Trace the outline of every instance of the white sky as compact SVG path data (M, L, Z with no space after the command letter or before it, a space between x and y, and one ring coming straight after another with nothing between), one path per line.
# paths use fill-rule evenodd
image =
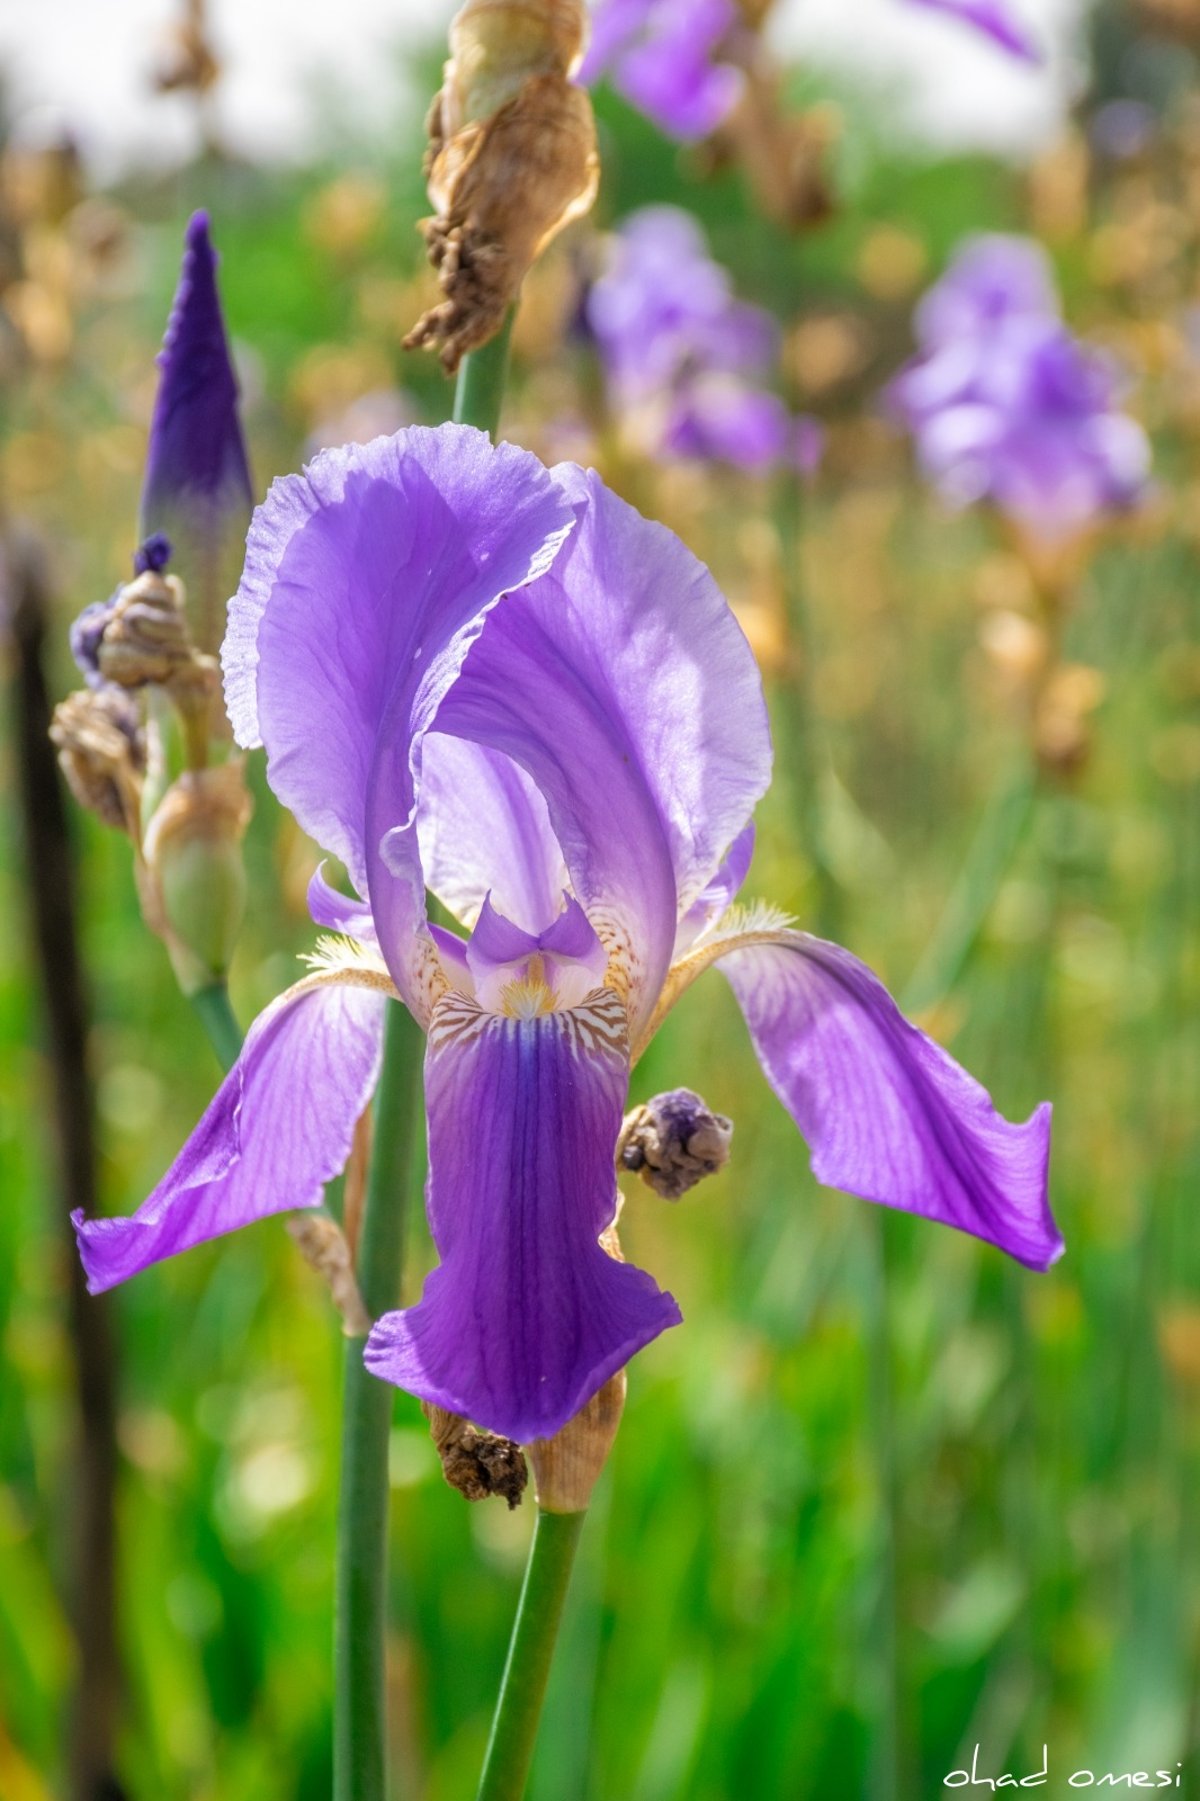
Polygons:
M1033 71L1011 61L961 26L899 0L779 0L774 34L782 46L909 97L905 110L923 132L940 142L1022 151L1045 139L1059 113L1068 76L1071 27L1085 0L1012 0L1052 52L1047 68ZM454 0L240 0L209 0L215 37L227 69L219 96L219 118L228 142L248 155L302 158L317 121L341 117L357 131L385 128L398 95L394 49L399 43L443 38ZM71 127L100 174L108 176L132 160L180 161L193 145L194 122L186 99L149 95L145 77L179 0L0 0L0 67L8 78L19 115L33 132L57 124Z

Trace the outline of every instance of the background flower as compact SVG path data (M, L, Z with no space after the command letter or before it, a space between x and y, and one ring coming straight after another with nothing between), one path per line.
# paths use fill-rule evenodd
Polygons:
M587 291L584 318L601 354L614 415L627 415L632 432L652 454L713 461L758 471L790 463L812 470L821 449L811 421L793 419L779 398L764 388L780 349L778 327L769 312L736 299L729 274L709 256L702 230L693 217L677 207L657 206L640 209L625 220L611 241L608 266Z
M1130 510L1145 493L1151 458L1145 431L1119 407L1124 385L1110 357L1076 339L1061 321L1047 259L1038 246L1020 239L993 237L968 242L940 282L925 296L915 316L920 352L890 385L887 401L912 430L923 469L944 496L957 506L984 500L1043 540L1065 537L1106 516Z

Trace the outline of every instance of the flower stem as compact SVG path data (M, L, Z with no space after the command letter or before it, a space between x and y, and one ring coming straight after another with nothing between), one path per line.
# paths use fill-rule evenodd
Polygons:
M812 872L815 891L814 926L820 936L836 937L843 908L841 890L828 858L822 792L823 757L813 691L814 634L805 590L801 557L804 519L804 497L800 483L794 479L781 484L776 494L775 519L780 536L789 651L788 692L775 721L793 789L793 803L802 847Z
M365 1370L360 1337L346 1344L341 1483L338 1518L335 1616L334 1801L382 1801L386 1793L386 1706L385 1673L388 1489L388 1447L394 1389ZM398 1304L409 1199L412 1141L418 1118L423 1049L422 1033L403 1005L388 1008L382 1071L375 1099L373 1151L364 1204L357 1262L358 1282L368 1312L373 1319Z
M223 1069L227 1073L236 1061L242 1047L243 1035L232 1009L226 984L221 980L191 994L188 998Z
M1023 753L993 791L941 918L903 994L905 1012L921 1011L944 999L957 982L970 961L1003 882L1032 818L1038 785L1037 769L1029 755Z
M502 1682L476 1801L521 1801L527 1782L551 1664L567 1591L585 1513L550 1513L539 1508Z
M473 425L496 437L509 366L510 341L516 305L510 308L500 331L488 343L465 357L459 367L453 413L453 422Z

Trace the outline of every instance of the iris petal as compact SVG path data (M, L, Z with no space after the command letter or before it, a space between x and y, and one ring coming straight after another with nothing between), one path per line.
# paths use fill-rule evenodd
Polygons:
M429 887L463 924L473 926L488 891L499 911L527 932L536 933L557 912L568 877L562 854L549 822L545 801L528 775L509 758L481 746L434 731L424 738L417 829L422 862Z
M91 1292L103 1291L163 1259L273 1213L320 1204L323 1185L345 1166L358 1118L369 1101L377 1077L387 996L375 980L364 986L311 976L275 1001L252 1025L240 1056L168 1174L133 1216L86 1219L80 1212L72 1217Z
M703 892L769 781L771 752L760 678L745 637L708 572L666 529L645 520L592 476L569 467L554 473L580 513L579 523L550 572L508 598L488 619L438 712L437 729L502 751L528 772L541 791L570 876L571 889L625 973L632 1026L645 1020L669 966L678 919Z
M864 965L835 945L795 932L779 932L772 942L726 953L720 964L739 1000L766 1076L811 1147L813 1173L821 1182L955 1227L995 1245L1031 1268L1046 1269L1064 1248L1047 1197L1050 1109L1045 1103L1023 1124L1009 1123L996 1112L986 1091L939 1046L905 1020L884 987Z
M624 1010L614 996L603 990L578 1007L520 1020L486 1013L462 996L446 996L433 1016L426 1069L430 1167L427 1207L442 1265L429 1276L420 1303L378 1321L367 1344L366 1363L375 1374L520 1443L552 1435L638 1350L681 1318L676 1304L648 1275L608 1256L597 1241L616 1213L614 1156L629 1076Z
M383 835L411 825L419 776L420 740L486 613L502 595L548 565L573 520L570 509L536 458L466 427L442 426L322 453L303 475L277 481L252 523L242 584L232 603L223 655L229 713L240 744L266 746L271 787L312 837L344 862L360 895L377 881L383 892L370 894L384 952L406 1000L413 995L413 962L424 921L424 883L413 833L384 868L376 854Z

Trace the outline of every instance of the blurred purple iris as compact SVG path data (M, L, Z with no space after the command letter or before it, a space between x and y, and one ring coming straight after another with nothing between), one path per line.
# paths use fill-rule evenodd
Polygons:
M611 404L654 455L719 461L756 471L790 463L809 472L820 457L820 429L814 420L793 418L778 398L762 387L778 354L779 334L775 321L764 310L735 299L728 273L711 259L698 222L685 211L666 205L643 208L628 217L613 238L611 262L589 291L585 317L603 360Z
M1046 1197L1049 1107L1012 1126L948 1055L904 1020L877 979L844 950L791 929L767 909L729 910L751 862L753 809L769 783L771 753L760 679L744 636L708 572L665 527L646 521L592 475L447 424L321 454L304 474L277 481L256 516L223 650L229 710L239 744L266 746L268 780L305 829L344 863L361 900L337 894L317 872L309 896L315 920L347 938L254 1022L239 1060L172 1169L135 1217L75 1221L91 1288L100 1291L166 1256L270 1213L319 1203L322 1184L340 1170L376 1080L386 1008L404 1003L427 1032L428 1219L441 1260L417 1305L382 1317L367 1342L368 1367L403 1388L521 1442L554 1433L630 1357L681 1316L648 1274L610 1258L597 1241L616 1213L615 1151L633 1065L671 1006L708 965L722 959L768 1080L807 1138L819 1180L960 1228L1044 1269L1062 1249ZM427 922L427 887L462 924L454 933Z
M1131 508L1144 495L1149 469L1149 444L1143 429L1119 408L1122 383L1106 355L1076 339L1061 320L1050 266L1038 246L1020 237L990 236L969 240L946 274L923 299L915 317L920 352L891 384L887 400L913 432L922 468L946 498L957 505L986 500L1041 539L1053 539L1075 532L1102 516Z
M743 88L742 72L720 60L720 49L739 21L735 0L597 0L593 13L591 42L578 78L588 86L608 72L618 90L667 135L684 141L707 137L729 115Z
M971 27L1016 59L1036 64L1043 61L1043 55L1036 41L1009 0L907 0L912 4L947 15Z

